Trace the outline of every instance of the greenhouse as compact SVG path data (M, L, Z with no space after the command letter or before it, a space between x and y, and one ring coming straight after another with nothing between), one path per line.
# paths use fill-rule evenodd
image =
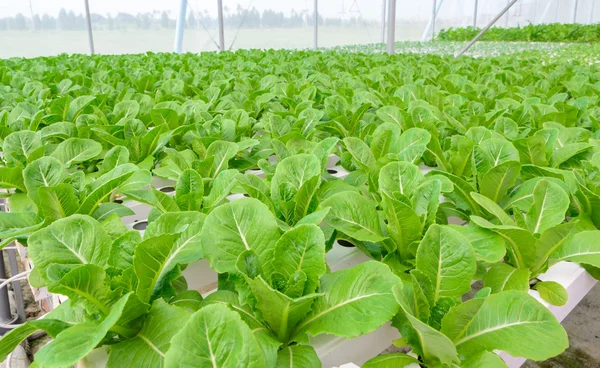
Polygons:
M8 368L130 367L289 368L437 368L600 367L600 93L600 0L334 0L288 1L266 0L52 0L1 1L0 7L0 366Z

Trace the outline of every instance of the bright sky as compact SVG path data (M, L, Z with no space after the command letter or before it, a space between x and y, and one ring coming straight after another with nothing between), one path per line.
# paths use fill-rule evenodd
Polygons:
M139 12L166 11L170 12L171 19L177 17L180 0L89 0L91 12L105 15L110 12L113 16L119 12L134 14ZM30 14L29 3L31 2L34 13L57 15L61 7L79 13L84 13L84 0L0 0L0 16L13 16L20 12L26 16ZM322 16L347 18L361 15L365 18L372 19L380 19L383 0L319 0L319 12ZM223 0L224 7L234 10L238 5L245 9L249 6L254 7L260 11L270 9L290 14L293 8L297 13L306 10L312 12L314 0ZM431 14L433 0L397 0L397 19L428 19ZM454 18L472 18L474 0L436 0L444 3L439 13L441 17ZM507 0L479 0L479 7L480 15L486 14L491 15L497 13L506 4ZM191 8L203 12L205 8L211 16L216 16L217 10L217 0L188 0ZM538 13L542 13L548 4L553 5L556 0L520 0L514 8L533 11L533 4L538 4ZM575 0L560 0L561 11L567 11L572 8ZM590 2L595 0L579 0L579 6L582 10L588 8Z
M155 10L171 12L171 17L175 18L178 12L179 0L89 0L91 12L102 14L124 12L135 14L139 12L149 12ZM319 0L319 13L324 16L334 17L332 16L348 17L362 14L364 18L379 19L381 15L382 4L384 0ZM239 5L245 10L250 3L259 10L271 9L289 14L293 8L297 12L308 10L312 13L313 5L313 0L223 0L224 7L228 7L233 10ZM83 0L30 0L35 13L56 15L61 7L81 14L84 9ZM427 17L431 14L432 0L397 0L397 18ZM0 16L12 16L19 12L25 15L29 15L29 0L0 0ZM459 10L465 6L465 15L472 12L472 0L446 0L445 12L460 15ZM189 0L189 5L197 11L208 10L209 14L216 15L217 9L217 0ZM502 2L505 0L487 0L487 2ZM459 7L455 5L465 3L465 5Z

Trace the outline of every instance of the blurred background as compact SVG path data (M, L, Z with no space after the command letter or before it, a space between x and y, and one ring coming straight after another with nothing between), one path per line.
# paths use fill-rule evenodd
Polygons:
M61 53L89 53L85 0L3 0L0 4L0 58L20 56L29 57L55 55ZM88 0L96 54L114 54L151 52L172 52L174 48L175 30L180 10L180 0ZM225 49L256 48L313 48L314 0L222 0L223 8ZM383 41L383 19L387 18L386 0L318 0L318 47L325 47L378 43ZM504 18L495 25L500 27L559 22L596 23L600 6L594 6L594 0L519 0ZM217 18L218 10L217 0L188 0L182 51L187 52L216 51L219 43ZM437 0L437 13L435 31L450 27L461 27L473 25L484 26L507 4L508 0ZM431 39L431 22L434 0L396 0L396 41L425 41ZM474 9L478 2L476 18Z

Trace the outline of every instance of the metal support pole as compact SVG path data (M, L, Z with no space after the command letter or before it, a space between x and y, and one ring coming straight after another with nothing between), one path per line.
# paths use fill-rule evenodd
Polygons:
M222 0L218 0L218 17L219 37L219 47L220 51L225 51L224 29L223 14L223 7Z
M476 28L477 26L478 8L478 0L474 0L474 10L473 23L473 27Z
M314 0L314 39L313 41L314 49L317 49L318 47L318 0Z
M572 23L576 23L578 7L578 0L575 0L574 7L572 22Z
M540 18L539 19L538 23L539 23L543 22L544 18L545 20L550 8L552 4L553 6L554 0L550 0L552 1L547 2L546 6Z
M13 285L13 289L16 308L18 318L16 322L19 323L24 323L26 320L26 315L24 307L24 301L23 292L20 281L15 281L11 284ZM11 274L13 276L19 273L16 249L8 249L7 252ZM11 243L11 247L15 245L15 243Z
M89 2L88 0L84 0L85 8L85 12L87 24L88 36L88 40L90 52L92 56L95 52L94 47L94 43L92 30L92 26L90 13L89 8Z
M538 1L536 0L534 1L533 18L532 24L534 24L535 26L536 22L537 13Z
M36 31L35 23L34 18L34 14L32 6L32 4L31 0L29 0L30 16L32 24L32 30L35 31Z
M386 20L386 6L387 2L386 0L382 0L382 6L381 25L381 43L385 43L385 38Z
M433 0L432 15L431 40L432 42L435 38L435 27L437 12L437 0Z
M592 0L591 5L591 7L589 17L589 24L593 24L594 15L595 5L595 0Z
M506 13L510 10L510 8L519 0L511 0L503 10L485 27L480 31L478 35L463 48L459 52L455 54L455 59L457 59L472 47L472 45L476 43L496 22Z
M505 28L508 28L509 18L509 13L507 10L505 20ZM510 0L506 0L507 2L507 6L510 2Z
M5 323L9 323L12 319L10 304L8 293L8 285L0 289L0 322ZM5 270L3 253L4 252L0 251L0 279L7 279ZM1 333L3 334L6 330L2 328Z
M179 15L177 19L175 35L175 43L174 52L178 53L182 53L183 39L185 27L187 7L187 0L180 0L180 4Z
M387 51L389 55L393 55L395 52L395 28L396 4L396 0L389 0L388 5L388 28L387 47Z
M422 35L422 42L424 42L428 40L429 36L430 33L434 34L435 30L433 32L431 31L434 27L434 18L433 14L430 18ZM440 10L442 5L444 2L444 0L438 0L436 6L436 13L435 11L436 16L434 17L436 17Z

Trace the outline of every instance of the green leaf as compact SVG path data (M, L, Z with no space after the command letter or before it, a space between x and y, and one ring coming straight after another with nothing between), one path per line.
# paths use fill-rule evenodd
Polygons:
M18 167L11 168L9 167L2 167L0 170L0 188L5 189L11 189L15 188L24 192L27 191L23 179L23 169Z
M511 161L520 162L519 152L513 145L512 143L504 139L492 138L484 141L474 148L473 155L473 159L478 174L483 175L489 172L493 168L506 162Z
M370 169L374 168L376 164L376 160L368 145L361 140L357 138L353 137L348 137L343 140L345 146L347 150L352 156L354 160L359 166L361 168L368 172Z
M25 130L12 133L6 136L2 144L2 152L7 163L11 166L25 166L30 161L30 157L38 148L42 147L42 142L39 133Z
M136 293L143 302L148 302L154 300L164 292L171 292L171 283L175 278L173 271L178 264L188 264L202 258L202 248L198 239L198 234L202 224L201 223L190 224L183 233L168 232L161 235L156 235L152 232L136 247L133 262L138 281ZM169 223L162 226L177 226L176 217L163 220ZM163 214L157 221L165 216Z
M501 224L506 225L516 225L514 221L497 203L493 201L489 198L481 194L474 192L473 191L470 195L482 208L491 214L499 220Z
M416 269L424 273L433 283L433 297L435 302L442 297L459 297L470 290L471 281L475 274L476 266L475 254L468 240L459 233L446 226L432 225L428 230L419 245L416 257Z
M29 164L23 171L23 177L25 186L27 189L28 195L34 202L38 202L38 188L43 187L50 187L58 185L66 179L67 175L63 163L52 157L42 157Z
M20 213L16 212L0 212L0 236L3 240L8 239L15 238L15 237L28 234L40 228L43 224L43 220L39 218L34 212L24 212Z
M208 259L213 269L219 273L230 272L236 272L236 263L239 255L246 250L253 250L259 258L263 268L268 275L270 270L276 243L279 238L279 229L274 216L265 205L256 199L244 198L220 206L211 212L207 217L202 228L201 237L204 253Z
M213 168L211 172L211 177L216 177L220 172L228 169L228 164L229 160L235 156L239 149L238 145L235 143L223 141L214 141L207 149L207 156L214 156Z
M54 337L72 325L57 319L53 319L48 316L47 318L36 320L30 320L6 333L0 341L0 359L5 360L9 354L13 352L18 345L27 338L36 332L41 331L46 331L50 336Z
M147 204L155 208L159 211L163 213L168 212L176 212L180 210L176 203L174 198L152 187L150 191L144 189L128 191L123 193L125 196L141 203Z
M200 293L196 290L187 290L178 294L169 300L169 304L185 309L191 312L195 312L201 308L203 299Z
M216 207L226 200L226 198L237 183L235 179L236 175L239 174L237 170L233 169L223 171L217 175L212 184L212 188L208 196L205 197L204 201L204 205L205 209L211 209Z
M389 198L395 198L395 193L399 193L411 198L416 189L425 179L419 168L414 164L407 162L390 162L381 169L379 175L379 188L381 192L386 194Z
M479 183L480 191L481 193L492 200L493 202L498 203L502 202L507 195L510 188L514 186L519 176L521 167L520 162L511 161L507 161L499 165L493 167L484 174Z
M530 273L528 269L517 269L505 263L495 263L487 272L484 282L484 287L489 287L492 293L496 293L507 290L514 290L526 292L529 290L529 279Z
M102 151L102 145L94 140L90 139L69 138L58 145L51 156L57 159L67 167L73 164L80 163L96 158Z
M110 313L105 319L98 323L94 322L84 322L67 329L57 335L53 341L39 350L35 356L36 363L44 367L64 367L76 365L78 361L88 355L103 339L111 327L113 327L121 316L128 301L133 294L130 293L124 296L116 303L112 307Z
M83 112L85 108L91 104L96 98L95 96L81 96L74 99L70 102L67 116L67 120L75 122L77 117Z
M139 170L134 164L123 164L104 174L91 183L86 186L87 194L83 200L77 212L79 213L91 215L97 209L101 202L109 199L110 195L122 185Z
M502 350L515 357L523 357L529 359L541 361L562 353L568 346L568 339L567 334L551 312L544 306L528 294L518 291L504 291L490 296L484 299L474 299L461 304L451 309L449 313L443 318L441 331L452 340L461 356L470 356L485 351ZM522 344L523 341L536 342L532 344Z
M329 207L331 208L325 220L328 225L358 240L374 242L379 242L385 239L381 233L376 207L376 203L355 192L342 192L331 196L322 202L319 207L324 208Z
M42 275L44 275L48 266L55 264L70 266L84 265L89 263L102 267L106 265L109 256L111 240L102 229L99 223L89 216L74 215L56 221L49 226L34 233L28 238L28 248L32 260L36 267L40 269Z
M545 271L550 257L553 252L560 247L563 243L569 239L571 235L577 232L576 224L572 222L570 223L561 224L550 228L545 231L541 235L537 240L535 245L536 255L536 263L532 269L534 273Z
M318 281L325 273L326 269L325 258L325 238L320 228L315 225L299 225L283 234L277 242L274 257L274 269L289 279L295 272L302 271L307 275L307 279L305 289L307 293L311 293L315 291L318 285Z
M59 219L67 217L77 212L79 205L79 200L75 195L73 186L69 184L60 184L53 187L40 187L38 190L38 196L41 210L47 223L49 223Z
M421 231L422 225L419 217L414 211L412 207L406 203L398 200L393 199L384 194L382 196L382 207L388 222L386 227L390 238L392 239L398 249L403 255L407 253L409 244L419 240L421 236Z
M105 156L102 163L102 170L107 172L122 164L129 162L129 158L130 154L128 148L121 146L115 146L108 151Z
M113 241L110 250L110 254L108 262L109 265L123 270L128 268L133 265L133 257L135 248L142 240L140 232L134 230L130 230Z
M530 164L543 167L548 166L548 161L546 155L546 142L544 138L540 136L531 136L525 139L520 139L513 142L514 146L519 152L520 159L522 164Z
M587 264L593 266L600 267L600 231L596 230L589 231L583 231L569 237L550 255L550 259L558 261L569 261Z
M318 292L324 294L315 301L311 313L296 328L296 335L306 331L314 336L325 333L348 338L356 337L373 331L391 319L398 312L398 305L392 291L394 286L401 287L401 281L386 265L375 261L369 261L356 266L324 275L321 279L321 284ZM350 320L354 321L351 325L345 322Z
M180 330L172 339L170 347L165 356L165 368L177 368L192 364L201 367L208 366L226 368L232 368L241 366L251 368L264 368L265 364L263 353L257 340L248 326L244 323L239 315L224 305L215 304L204 307L194 314L183 327L179 326Z
M99 312L106 317L110 312L110 307L118 298L117 292L111 291L106 279L106 274L103 268L92 264L87 264L75 268L65 274L59 279L55 279L51 276L48 276L51 280L47 289L54 293L68 296L71 301L71 306L83 305L90 314Z
M289 201L294 197L305 183L314 177L320 175L321 171L319 161L316 156L309 154L299 154L284 159L277 165L276 170L271 182L271 194L272 198L276 203L279 201Z
M199 211L201 210L204 193L204 186L202 178L197 172L191 169L185 169L179 177L176 184L176 193L175 200L179 208L183 211Z
M276 368L321 368L322 366L321 362L312 346L292 345L278 351L277 356Z
M513 265L518 268L528 268L535 262L535 246L536 238L528 231L519 227L510 225L496 225L478 216L471 216L472 223L483 228L493 231L501 236L505 241Z
M432 135L427 130L419 128L410 128L402 134L399 141L398 148L396 151L400 160L414 163L418 162L426 150Z
M541 298L552 305L558 306L562 306L566 304L568 300L568 291L560 284L556 282L552 281L541 281L535 284L535 288L539 293Z
M448 365L458 358L456 349L453 343L445 335L406 312L402 310L393 320L393 326L398 328L403 336L427 365Z
M293 329L310 311L315 299L323 295L320 294L310 294L294 299L270 287L260 276L252 280L248 280L250 286L257 301L256 307L261 313L263 318L277 335L278 339L283 342L287 342Z
M294 198L295 205L294 210L294 222L299 221L311 212L312 207L316 207L315 200L317 192L321 183L321 179L320 176L315 176L304 183L300 188L296 194Z
M181 330L190 317L190 313L178 307L167 304L162 299L158 299L153 304L145 318L142 328L135 336L117 344L111 345L109 357L107 364L107 368L128 366L129 367L160 367L164 365L164 361L165 355L169 349L172 338Z
M542 233L546 230L561 223L565 220L565 215L570 203L568 194L558 185L548 180L541 180L535 187L533 193L533 204L526 216L526 223L529 229L533 233Z
M493 263L501 261L506 253L506 249L504 243L504 239L499 235L489 230L479 227L471 225L464 226L450 225L450 227L468 239L472 246L478 260L486 262L493 262Z
M483 352L473 355L464 360L461 365L461 368L508 368L508 366L500 356L496 354L487 351L483 351Z
M92 217L99 221L101 221L116 213L119 217L123 217L130 216L136 213L128 207L118 203L110 202L108 203L103 203L99 204L98 208L92 213Z

